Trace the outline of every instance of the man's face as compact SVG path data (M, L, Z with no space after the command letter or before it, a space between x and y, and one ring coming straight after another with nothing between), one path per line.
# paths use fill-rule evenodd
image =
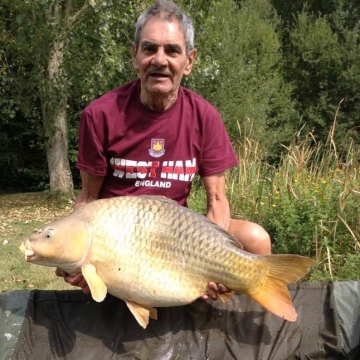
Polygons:
M176 98L182 77L190 74L196 55L196 49L193 50L187 55L184 35L177 20L170 22L155 17L148 20L142 30L138 49L133 45L132 51L134 67L138 71L141 81L142 91L144 95L152 98L162 97Z

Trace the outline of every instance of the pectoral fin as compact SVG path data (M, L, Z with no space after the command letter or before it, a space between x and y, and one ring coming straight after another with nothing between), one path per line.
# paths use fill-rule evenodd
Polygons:
M107 292L107 288L105 284L98 274L97 274L95 266L90 264L87 264L82 267L82 273L90 289L92 297L95 301L100 302L104 300L106 296Z
M138 303L130 301L125 301L129 309L133 315L140 325L141 326L145 329L147 326L149 322L149 317L155 320L157 320L157 310L154 308L148 308L138 304Z

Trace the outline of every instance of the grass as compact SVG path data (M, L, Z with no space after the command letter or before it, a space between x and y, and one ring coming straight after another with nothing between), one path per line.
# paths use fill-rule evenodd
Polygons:
M241 162L238 169L230 173L228 195L232 205L234 217L245 218L259 223L270 233L273 243L273 253L294 253L312 257L317 263L308 279L318 281L360 279L360 269L355 265L360 263L360 218L359 214L360 202L360 147L355 145L350 137L344 139L343 144L335 144L333 139L336 123L336 117L328 139L325 144L318 143L311 134L302 137L298 134L295 139L285 150L278 164L271 166L263 160L266 156L266 149L260 149L257 143L247 139L238 146ZM345 149L339 153L338 148Z
M227 193L232 209L232 217L253 221L262 225L271 235L273 253L290 253L308 256L316 260L316 265L305 279L311 281L323 281L356 280L360 279L360 195L360 146L354 144L350 136L345 137L341 144L335 144L336 115L326 143L317 142L312 134L296 134L294 140L289 146L285 147L281 157L275 165L267 161L267 149L261 147L259 143L253 140L251 134L246 134L243 140L235 144L240 161L239 165L227 174ZM190 206L200 212L205 212L205 193L196 183L189 202Z
M54 268L27 264L18 248L22 240L28 236L44 224L69 214L72 205L70 199L68 205L59 207L55 201L50 200L47 193L27 193L23 194L0 195L0 253L1 257L0 278L0 291L40 289L69 289L73 288L64 282L62 278L58 278L54 273Z

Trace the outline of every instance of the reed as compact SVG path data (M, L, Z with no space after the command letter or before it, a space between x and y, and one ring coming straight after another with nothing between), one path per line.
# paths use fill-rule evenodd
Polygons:
M312 134L303 135L299 132L289 146L285 147L277 165L270 165L266 160L268 151L260 147L259 143L246 136L237 146L240 162L239 166L228 173L228 196L231 203L233 216L237 218L247 219L261 224L271 235L274 253L295 253L313 257L317 263L309 278L313 280L333 280L358 279L360 274L360 218L359 214L360 202L360 147L353 142L350 136L346 137L343 144L335 144L334 137L336 126L337 113L325 144L318 143Z

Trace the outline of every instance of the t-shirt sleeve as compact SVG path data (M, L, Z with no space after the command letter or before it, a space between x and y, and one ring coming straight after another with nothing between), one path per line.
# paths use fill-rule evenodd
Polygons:
M235 153L224 124L218 112L214 109L209 114L204 125L204 129L203 148L202 157L199 169L199 176L210 176L224 171L238 164L238 160Z
M104 152L104 148L103 141L98 137L101 137L101 129L99 128L99 124L95 124L91 109L85 109L82 114L79 129L79 140L78 159L76 165L77 169L83 170L95 176L105 176L107 172L107 161Z

